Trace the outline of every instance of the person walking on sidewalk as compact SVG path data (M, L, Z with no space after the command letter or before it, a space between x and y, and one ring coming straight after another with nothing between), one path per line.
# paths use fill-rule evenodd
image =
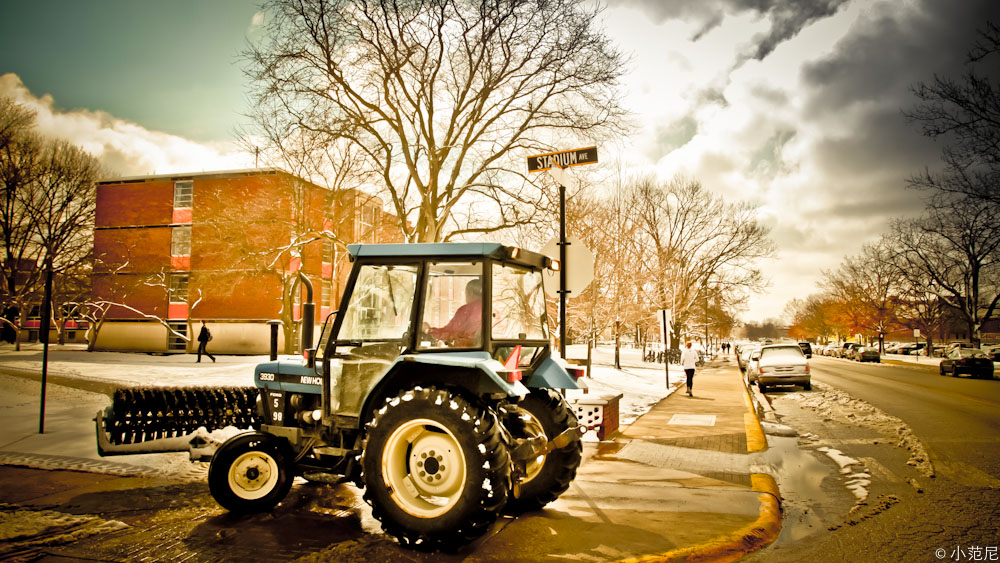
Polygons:
M693 397L693 380L698 359L698 354L692 347L692 342L688 341L681 354L680 362L686 374L687 394Z
M201 363L201 357L203 353L209 357L214 363L216 360L214 356L207 352L207 344L212 338L211 333L207 327L203 319L201 322L201 328L198 337L199 344L197 353L198 357L197 362Z

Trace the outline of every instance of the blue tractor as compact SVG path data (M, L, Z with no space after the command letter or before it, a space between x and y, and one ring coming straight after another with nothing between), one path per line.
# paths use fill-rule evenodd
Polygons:
M551 356L542 272L559 265L541 254L493 243L349 245L353 265L339 310L325 320L317 348L308 330L304 330L305 361L273 361L256 367L254 389L135 389L118 392L111 407L97 416L99 448L103 455L178 450L177 442L187 440L193 457L203 444L191 430L197 425L211 428L248 421L249 430L234 436L212 452L208 478L211 494L225 509L241 513L271 510L285 498L295 477L356 482L384 530L402 544L427 549L450 549L471 542L486 532L502 511L513 514L541 508L567 490L581 461L583 427L559 390L581 388L580 371ZM312 328L308 307L303 325ZM247 412L255 395L255 413Z

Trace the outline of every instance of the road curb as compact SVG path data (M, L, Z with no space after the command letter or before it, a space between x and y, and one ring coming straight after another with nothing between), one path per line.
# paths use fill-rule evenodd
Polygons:
M747 441L748 452L755 453L763 451L768 448L767 441L747 386L744 382L743 388L745 401L749 412L744 414L745 430Z
M756 473L751 475L752 487L754 491L759 492L758 498L760 502L759 515L756 521L728 535L720 537L700 545L675 550L661 554L645 556L641 558L624 560L618 563L688 562L686 563L703 562L722 563L738 560L751 552L762 548L776 540L781 530L781 504L777 485L771 475Z

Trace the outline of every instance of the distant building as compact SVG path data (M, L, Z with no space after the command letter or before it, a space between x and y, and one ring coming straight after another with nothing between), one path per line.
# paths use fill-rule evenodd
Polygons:
M99 330L96 349L156 352L194 352L201 319L206 321L214 337L209 349L214 353L266 354L269 344L268 322L283 316L288 320L298 320L298 305L304 298L304 288L295 280L300 270L312 282L319 322L337 306L347 272L344 244L356 242L399 242L398 218L383 211L381 200L357 190L332 191L277 169L246 170L107 179L98 183L94 240L93 300L114 303ZM175 332L189 336L189 341L171 334L159 319L166 320Z

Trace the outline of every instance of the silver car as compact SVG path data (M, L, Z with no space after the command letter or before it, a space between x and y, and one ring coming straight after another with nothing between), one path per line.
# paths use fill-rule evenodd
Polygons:
M798 344L777 344L763 346L760 351L760 355L755 367L757 383L760 391L764 392L769 386L786 385L800 385L806 390L811 390L811 379L809 363Z

